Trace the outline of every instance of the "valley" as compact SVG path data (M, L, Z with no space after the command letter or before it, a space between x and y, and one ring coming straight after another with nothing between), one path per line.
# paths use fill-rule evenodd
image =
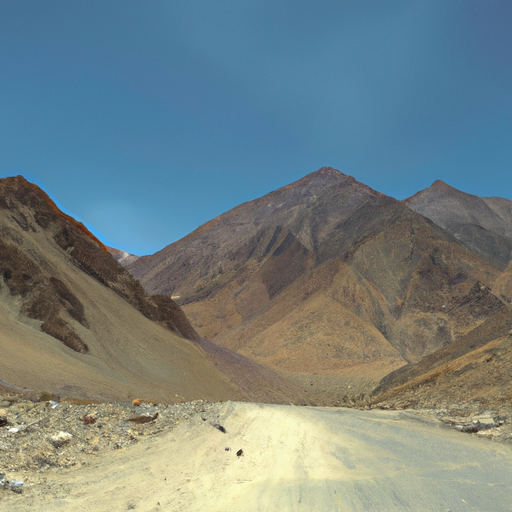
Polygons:
M103 245L85 226L59 210L43 191L20 176L0 181L0 448L9 458L0 472L6 482L24 481L22 493L1 492L0 505L12 510L82 510L86 503L95 510L200 510L214 503L222 510L310 510L320 503L323 510L489 510L507 510L510 499L512 400L512 201L471 196L438 181L404 202L388 197L331 168L321 168L296 182L230 210L153 255L138 257ZM68 436L61 446L51 440L59 433ZM139 414L140 427L128 423Z
M483 199L460 192L441 182L400 203L331 168L323 168L294 183L258 199L243 204L206 223L191 234L156 253L133 260L125 266L149 292L174 295L198 333L214 343L271 368L300 387L313 404L334 405L375 402L374 390L382 390L381 381L403 385L407 378L430 372L441 357L446 364L486 345L507 336L512 327L510 273L512 201L496 198ZM482 386L487 387L490 402L495 394L492 375L481 376ZM495 401L498 406L512 391L505 383ZM503 344L504 368L508 366L508 343Z

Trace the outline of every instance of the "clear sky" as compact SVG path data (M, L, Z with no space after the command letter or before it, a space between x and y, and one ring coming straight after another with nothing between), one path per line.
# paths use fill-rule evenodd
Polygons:
M147 0L1 0L0 5L0 177L21 174L42 186L70 213L95 229L106 243L139 255L155 252L224 211L298 179L323 166L331 166L384 193L402 200L440 179L461 190L483 196L512 197L512 0Z

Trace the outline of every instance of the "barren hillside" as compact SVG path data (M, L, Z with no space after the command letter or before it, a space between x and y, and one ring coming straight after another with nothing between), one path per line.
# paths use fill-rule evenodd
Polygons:
M505 268L510 261L512 248L512 201L502 198L483 198L462 192L437 179L429 188L419 192L404 201L410 208L431 220L451 233L464 245L469 249L482 257L501 270Z
M464 243L443 226L435 224L403 203L382 195L334 169L322 168L299 181L234 209L214 219L186 237L151 256L140 258L128 267L147 289L176 296L198 333L214 342L271 367L304 386L320 401L342 402L373 389L383 377L399 367L411 364L454 343L497 314L509 315L507 304L511 294L503 271L506 265ZM487 233L500 239L506 245L506 233L512 229L503 213L505 206L500 201L501 217L481 200L482 218L499 234Z
M218 400L233 398L251 399L251 388L246 381L257 380L254 388L276 388L280 394L276 398L270 390L254 393L262 400L286 401L299 398L295 389L270 371L246 360L234 362L228 351L218 355L207 345L199 346L199 337L179 307L169 297L148 295L134 278L114 260L103 245L82 225L60 211L43 191L19 177L0 180L0 265L1 269L0 296L0 383L5 389L35 394L46 391L63 396L104 400L126 400L137 397L171 402L203 398Z

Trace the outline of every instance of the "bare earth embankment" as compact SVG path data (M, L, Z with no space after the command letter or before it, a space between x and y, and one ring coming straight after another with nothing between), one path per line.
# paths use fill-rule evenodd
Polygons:
M287 510L411 511L508 511L512 502L512 448L507 444L497 443L453 431L422 415L400 411L365 411L227 402L203 407L183 415L174 429L141 436L138 442L95 452L72 468L55 467L44 470L26 470L9 477L24 478L24 492L19 494L6 490L0 493L0 509L12 511L122 511L126 510L149 511L282 511ZM148 425L157 430L158 421L170 421L170 408ZM118 413L117 424L125 424L129 411ZM72 438L67 446L85 441ZM143 433L143 426L131 428Z

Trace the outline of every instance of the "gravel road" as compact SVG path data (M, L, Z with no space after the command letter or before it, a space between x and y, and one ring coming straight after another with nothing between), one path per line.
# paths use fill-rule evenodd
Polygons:
M421 511L508 511L512 502L512 447L458 432L420 414L400 411L367 411L253 404L228 402L205 407L182 420L173 430L142 437L137 443L92 455L90 462L70 468L50 468L44 471L25 472L24 493L0 492L0 510L19 511L200 511Z

